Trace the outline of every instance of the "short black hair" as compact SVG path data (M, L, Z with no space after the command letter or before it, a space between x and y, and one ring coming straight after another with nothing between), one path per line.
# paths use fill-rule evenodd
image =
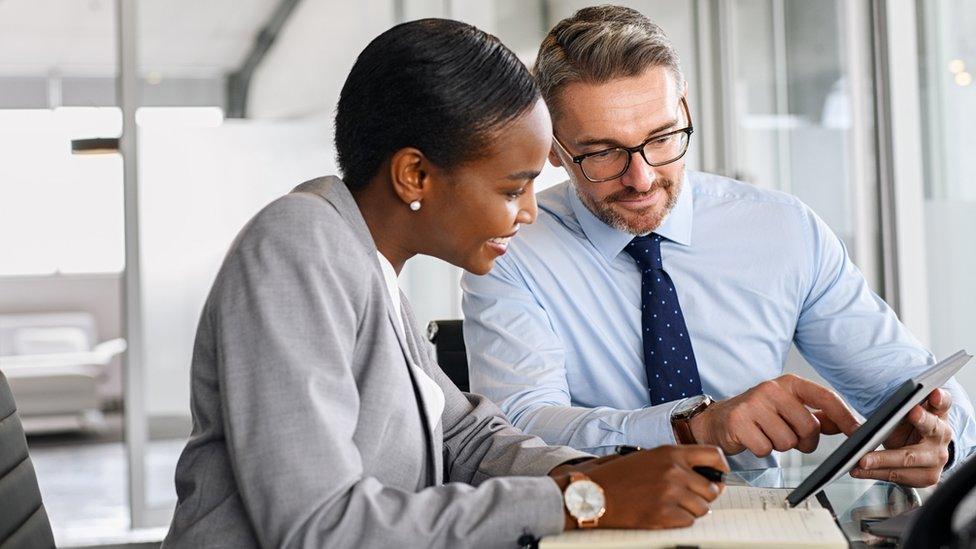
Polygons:
M378 36L360 53L341 91L335 118L335 141L338 163L345 183L352 189L362 188L373 178L383 162L399 149L414 146L438 166L448 169L487 154L495 131L527 111L538 101L540 94L531 74L518 57L495 37L468 24L446 19L423 19L397 25Z

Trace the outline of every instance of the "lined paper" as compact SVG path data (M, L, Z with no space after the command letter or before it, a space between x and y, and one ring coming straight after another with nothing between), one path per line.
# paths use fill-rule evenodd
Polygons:
M726 509L763 509L765 503L767 509L786 509L786 497L793 490L788 488L763 488L743 486L727 486L723 492L710 506L711 510ZM808 500L810 508L822 508L821 503L812 497ZM799 507L805 510L808 505L804 504Z
M542 538L540 549L566 549L592 547L603 547L616 549L633 548L672 548L677 544L719 548L751 547L756 548L831 549L848 549L848 542L828 511L824 509L761 510L747 509L727 509L713 512L697 520L693 526L686 528L648 531L640 530L575 530L558 536Z
M676 545L688 545L712 548L742 548L847 549L848 542L829 511L811 497L809 508L785 509L785 498L791 490L782 488L761 488L742 486L727 486L720 497L711 504L712 511L687 528L659 530L616 530L604 529L571 531L561 535L542 538L540 549L566 549L590 547L625 548L672 548Z

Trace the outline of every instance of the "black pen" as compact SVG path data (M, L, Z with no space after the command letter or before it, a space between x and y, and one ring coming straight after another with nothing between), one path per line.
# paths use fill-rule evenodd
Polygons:
M697 473L704 477L711 482L721 483L725 481L725 474L724 472L708 466L693 466L692 469ZM626 455L641 450L641 448L636 446L623 445L619 445L614 449L618 455Z

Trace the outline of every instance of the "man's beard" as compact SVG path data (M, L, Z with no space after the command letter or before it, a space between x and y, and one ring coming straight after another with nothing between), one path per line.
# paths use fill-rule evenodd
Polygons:
M615 229L637 235L650 233L658 228L676 204L682 187L681 180L656 179L648 192L638 192L628 186L598 202L581 191L579 185L574 185L578 196L585 206L599 219ZM633 211L626 217L612 207L613 203L620 200L633 200L646 197L660 188L668 195L663 208L655 209L654 205L641 210Z

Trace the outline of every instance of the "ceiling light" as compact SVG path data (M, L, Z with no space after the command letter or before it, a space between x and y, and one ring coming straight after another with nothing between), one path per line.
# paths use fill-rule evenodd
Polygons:
M119 153L119 138L88 138L86 139L75 139L71 140L71 152L75 155L90 155L113 154Z
M963 71L955 75L955 81L957 85L962 86L967 86L971 84L973 80L972 75L968 72Z
M948 62L948 67L951 73L958 74L966 70L965 63L960 59L955 59Z

